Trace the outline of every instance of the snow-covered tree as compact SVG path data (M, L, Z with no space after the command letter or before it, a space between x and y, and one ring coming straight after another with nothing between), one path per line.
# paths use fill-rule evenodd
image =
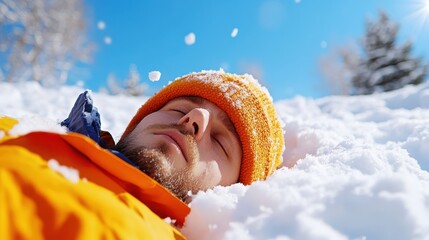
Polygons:
M128 76L124 81L120 82L118 80L115 75L111 74L108 77L107 82L108 86L108 90L111 94L115 95L122 94L132 96L140 96L144 94L148 88L147 84L143 84L139 83L140 79L140 75L136 66L135 65L131 65L129 71Z
M427 65L423 63L421 59L410 57L412 45L409 41L405 43L401 46L397 46L396 40L398 29L398 24L392 23L384 12L380 12L378 21L374 21L368 20L366 24L366 34L363 41L363 48L364 56L360 58L359 63L355 69L352 69L352 76L351 80L353 88L353 94L370 94L374 92L396 90L408 84L418 84L424 81L424 78L427 73Z
M10 82L24 80L31 80L39 82L45 85L57 85L67 82L69 72L78 61L85 61L89 59L93 48L92 44L86 39L86 28L85 23L84 8L82 0L0 0L0 53L5 60L0 63L0 69L3 73L5 80Z

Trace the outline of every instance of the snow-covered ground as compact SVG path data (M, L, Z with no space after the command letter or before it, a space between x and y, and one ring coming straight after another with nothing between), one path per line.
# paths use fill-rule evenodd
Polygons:
M392 92L366 96L343 97L335 96L318 99L311 99L298 96L294 98L276 102L276 106L285 124L286 139L285 166L268 179L248 186L238 184L228 187L218 187L210 191L198 193L190 204L192 210L182 231L189 239L398 239L429 239L429 82L417 86L411 86ZM33 130L63 131L56 124L67 116L77 96L83 89L76 87L63 87L56 89L44 89L34 83L7 84L0 82L0 114L18 117L23 123L15 131L22 133ZM93 93L94 103L101 115L103 128L111 131L114 137L119 137L128 121L146 99Z

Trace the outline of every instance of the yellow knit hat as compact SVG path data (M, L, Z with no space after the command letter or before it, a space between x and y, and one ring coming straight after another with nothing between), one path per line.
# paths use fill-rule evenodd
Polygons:
M280 120L277 115L274 107L272 99L267 90L263 87L251 75L238 75L225 73L222 71L204 71L199 73L193 73L182 77L175 80L162 89L142 105L127 127L122 138L130 133L144 117L153 112L157 111L172 99L183 96L197 96L208 100L216 105L221 109L226 112L235 127L241 141L243 154L240 171L239 182L247 185L255 181L264 179L273 173L282 163L282 155L284 148L284 144L283 131Z

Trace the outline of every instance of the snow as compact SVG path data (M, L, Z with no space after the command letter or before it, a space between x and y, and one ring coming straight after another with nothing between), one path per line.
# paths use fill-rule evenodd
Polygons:
M161 72L157 71L152 71L148 73L149 80L153 82L160 80L161 74Z
M99 30L104 30L106 27L106 25L104 21L99 21L98 20L97 27Z
M429 82L416 86L409 86L392 92L363 96L335 96L313 99L299 96L274 102L284 124L286 149L284 166L291 166L281 168L265 181L257 182L249 186L237 184L227 187L219 187L194 195L190 205L192 210L181 230L189 239L419 239L429 239ZM31 123L35 122L43 126L45 131L65 131L56 125L67 116L78 94L85 90L79 87L61 87L57 89L45 89L34 83L22 83L16 84L0 83L0 115L19 117L21 127L16 129L16 134L32 130ZM103 129L110 130L116 139L120 136L131 117L147 98L116 96L93 92L94 105L100 110Z
M45 118L41 116L34 115L32 116L28 116L23 118L19 118L19 123L14 126L9 132L10 135L15 136L23 135L32 132L37 131L41 131L59 133L65 133L66 129L62 127L55 122ZM0 116L2 115L1 113Z
M194 33L192 32L188 34L187 34L184 39L184 40L187 46L188 45L193 45L195 43L196 39L196 37Z
M57 160L53 159L49 159L47 163L50 168L59 173L65 178L72 182L73 183L78 183L80 179L79 172L79 171L71 167L64 166L59 164Z
M108 36L104 37L104 42L107 46L108 45L112 44L112 38Z
M234 38L237 36L238 32L238 28L233 28L232 32L231 33L231 37Z
M39 83L31 82L26 82L11 84L0 82L0 116L5 115L18 118L22 124L18 124L11 131L15 134L24 134L31 131L37 131L64 132L65 130L59 126L60 122L66 119L79 94L85 91L85 89L78 87L63 86L58 88L42 88ZM101 124L103 129L108 129L112 134L115 139L119 139L127 124L130 120L130 116L137 112L138 108L147 100L147 97L130 97L123 95L112 96L105 93L92 92L91 96L101 116Z

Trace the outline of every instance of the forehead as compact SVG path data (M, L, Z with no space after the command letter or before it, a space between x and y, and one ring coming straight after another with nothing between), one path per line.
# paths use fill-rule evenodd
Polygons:
M203 107L212 105L218 108L217 106L208 100L201 97L195 96L181 96L183 97L178 97L171 100L166 103L165 105L167 105L171 103L175 103L179 102L180 103L182 102L187 103L185 102L191 103L199 107ZM221 110L220 107L219 110Z
M177 100L180 100L189 101L195 104L199 105L203 105L209 103L214 104L207 100L201 97L195 96L181 96L183 97L179 97L172 100L170 102Z

